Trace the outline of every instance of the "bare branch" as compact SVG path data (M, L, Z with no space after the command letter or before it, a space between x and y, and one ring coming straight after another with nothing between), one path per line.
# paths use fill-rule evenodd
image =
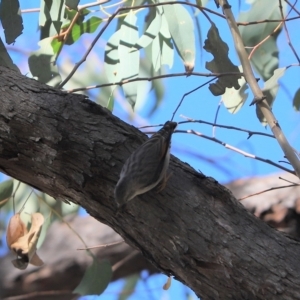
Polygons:
M226 148L243 155L243 156L261 161L265 163L269 164L281 169L294 175L296 175L294 171L288 169L268 159L265 159L260 157L246 152L228 144L216 138L207 136L199 132L192 130L176 130L175 133L187 133L191 134L210 140L219 144L220 144Z
M252 194L246 196L238 199L238 201L243 201L243 200L251 197L254 196L265 193L269 191L280 189L286 188L290 187L299 186L299 184L292 184L290 185L283 186L268 188L270 189L266 189L262 191Z
M105 87L118 85L118 87L131 82L142 81L152 81L158 79L175 77L188 76L195 75L193 76L210 77L217 77L213 79L225 76L239 75L243 76L243 73L236 72L220 73L209 73L189 72L183 72L181 73L177 73L160 75L149 77L139 77L131 79L128 79L113 83L108 83L91 86L73 89L67 90L68 93L74 93L80 91L88 90L92 89Z
M248 139L253 135L260 135L272 138L276 138L273 135L261 132L253 131L246 129L241 128L227 125L223 125L215 123L213 123L201 120L195 120L182 115L180 116L188 120L186 121L182 121L178 122L179 124L192 123L196 123L205 124L217 127L224 128L232 130L243 131L241 132L246 132L249 134ZM143 126L145 127L139 127L141 128L145 128L148 126Z

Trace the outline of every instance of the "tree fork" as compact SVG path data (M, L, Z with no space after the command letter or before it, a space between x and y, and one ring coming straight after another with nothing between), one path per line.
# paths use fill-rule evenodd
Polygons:
M90 101L81 95L68 94L25 77L11 70L0 67L1 102L0 107L0 168L3 172L36 188L58 199L71 201L80 205L93 217L113 228L131 245L141 251L146 258L165 274L172 275L195 291L197 295L203 299L291 299L300 298L300 243L271 228L248 212L232 195L227 189L212 179L197 172L189 166L172 157L169 170L173 173L165 189L159 193L154 190L138 197L129 203L121 214L116 215L113 195L113 191L123 164L129 154L146 140L146 136L134 127L127 124L111 114L108 110Z

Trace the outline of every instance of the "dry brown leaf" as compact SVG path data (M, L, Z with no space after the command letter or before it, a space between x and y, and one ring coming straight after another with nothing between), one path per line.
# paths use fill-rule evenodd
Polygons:
M21 269L26 269L29 263L30 263L36 266L40 266L43 265L43 261L40 259L36 253L36 248L39 236L44 222L44 218L42 214L38 213L31 214L31 227L28 233L25 225L20 218L20 213L13 216L9 223L9 226L7 232L7 241L9 248L17 254L17 259L13 260L12 262L15 267ZM10 227L11 221L12 223Z
M11 249L11 245L15 242L21 237L28 233L27 229L24 223L21 219L20 217L20 213L17 213L11 218L8 224L6 235L6 239L8 247Z
M166 290L168 290L170 288L171 284L171 279L173 278L169 277L168 276L167 282L163 285L163 289Z

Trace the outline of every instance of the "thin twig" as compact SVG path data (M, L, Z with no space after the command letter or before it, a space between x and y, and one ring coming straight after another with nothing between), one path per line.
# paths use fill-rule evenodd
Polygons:
M34 191L32 187L30 194L29 192L29 194L27 198L23 204L19 212L20 214L22 212L25 207L26 204L29 198L33 192Z
M182 121L178 122L178 124L193 123L197 123L209 125L227 129L240 131L245 132L249 134L248 139L253 135L259 135L266 136L271 138L275 138L273 135L261 132L253 131L246 129L241 128L232 126L217 124L218 123L213 123L201 120L195 120L182 115L179 115L183 118L187 119L187 121Z
M16 213L15 210L15 197L16 193L20 186L21 182L19 181L18 180L18 184L13 194L12 193L13 205L13 213L15 214Z
M184 94L181 99L175 110L172 115L171 121L173 120L175 115L182 103L185 97L201 88L211 82L218 78L219 78L219 76L215 76L215 77L201 85L194 89Z
M121 86L125 84L137 81L152 81L158 79L175 77L188 76L195 75L193 76L212 77L219 77L237 75L243 76L243 73L236 72L220 73L209 73L189 72L180 72L182 73L178 73L159 75L151 77L139 77L131 79L128 79L113 83L109 83L96 85L82 88L79 88L67 90L68 93L72 93L80 91L91 90L89 89L99 88L117 85Z
M176 130L176 132L181 133L185 133L192 134L217 143L225 147L226 148L238 153L246 157L261 161L265 163L269 164L281 169L294 175L296 175L295 172L280 165L268 159L265 159L260 157L246 152L242 150L228 144L216 138L207 136L199 132L192 130Z
M217 123L217 120L221 105L223 102L223 100L221 99L218 105L215 116L214 123L212 130L212 136L215 137L215 132L216 128L215 124Z
M126 241L122 240L120 241L119 241L111 243L100 245L90 247L84 248L79 248L76 250L89 250L94 249L105 248L111 246L117 245L122 243Z
M281 28L282 23L283 22L279 23L275 29L274 29L272 33L266 36L266 37L253 47L248 57L249 61L251 59L255 51L265 42L271 37Z
M281 0L279 0L279 7L282 19L283 19L283 23L284 29L288 43L298 62L299 63L300 63L300 59L291 41L287 27L284 16L283 11L282 3Z
M130 253L124 258L116 263L112 266L112 271L114 272L128 261L139 253L137 250L132 250L132 252Z
M275 187L270 188L256 193L248 195L239 199L238 200L238 201L242 201L248 198L268 192L274 190L285 188L297 186L299 186L299 184L292 184L290 185Z
M288 0L285 0L285 1L291 8L293 10L300 16L300 11L298 11L295 7L296 2L297 4L297 0L295 2L293 6Z
M265 23L282 22L285 20L279 19L273 19L271 20L268 19L264 20L257 21L243 22L237 22L238 27L239 26L243 26L254 25ZM289 21L295 20L300 18L300 16L296 17L293 17L285 19L286 22Z
M279 179L287 182L295 185L299 185L299 184L294 182L281 177L279 177Z

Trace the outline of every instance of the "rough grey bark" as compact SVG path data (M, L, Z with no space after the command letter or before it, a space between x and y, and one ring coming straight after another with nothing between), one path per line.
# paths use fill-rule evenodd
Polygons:
M33 291L39 292L38 297L46 298L44 291L58 291L49 295L47 299L59 299L59 291L72 291L77 285L90 261L90 257L83 252L75 249L82 247L82 243L66 224L61 222L54 222L47 232L47 238L38 252L41 258L45 259L45 265L41 268L30 267L21 271L14 268L11 262L13 258L11 253L0 259L0 298L15 295L26 294L26 299L34 299ZM248 210L252 211L255 215L274 227L295 237L299 237L300 219L299 221L300 186L274 190L245 199L241 202ZM131 256L133 249L126 244L122 243L111 247L94 249L93 251L100 260L104 258L109 259L113 266L120 265L114 273L113 280L139 272L144 269L155 272L154 266L147 262L140 253L124 263L124 258ZM89 246L106 244L122 239L117 233L107 226L90 217L84 217L76 216L65 218L72 229L87 240ZM285 184L279 177L289 180L294 181L295 177L288 173L278 173L266 176L242 179L234 181L226 185L237 199L269 189ZM66 292L61 296L66 300Z
M21 76L7 69L0 68L1 103L0 108L0 167L3 172L35 187L58 199L65 199L81 205L95 218L113 228L131 245L136 248L161 271L178 279L190 287L203 299L295 299L300 297L300 260L299 255L300 243L273 229L246 211L227 189L214 180L198 173L189 166L172 157L170 166L170 170L173 174L164 190L159 194L154 191L145 194L130 202L123 213L116 215L113 197L113 190L123 163L133 149L139 146L146 138L144 134L115 117L107 110L78 95L69 95Z

